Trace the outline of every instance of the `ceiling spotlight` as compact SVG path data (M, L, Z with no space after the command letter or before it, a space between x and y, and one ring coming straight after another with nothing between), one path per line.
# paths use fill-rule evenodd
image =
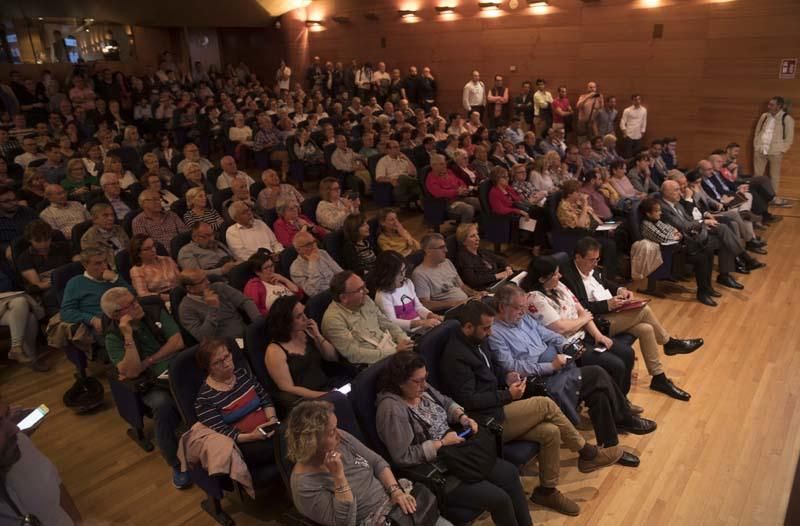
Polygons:
M489 0L485 1L482 1L478 4L481 10L491 10L498 9L500 4L500 0Z
M37 19L38 21L42 21L45 19L42 17L38 17Z
M305 23L307 27L311 28L315 28L322 27L323 24L321 20L307 20Z
M456 11L454 6L436 6L435 9L436 10L438 14L452 14Z
M91 31L88 27L87 29L86 27L85 32L89 33Z
M416 10L399 10L398 13L402 19L403 18L407 19L410 18L414 18L418 15Z

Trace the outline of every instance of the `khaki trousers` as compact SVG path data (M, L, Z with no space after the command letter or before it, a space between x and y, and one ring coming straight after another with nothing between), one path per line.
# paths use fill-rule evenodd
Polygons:
M761 176L765 175L765 169L768 162L769 164L769 176L776 195L779 193L780 173L782 158L782 154L773 154L765 155L758 151L754 151L754 176Z
M610 321L610 336L625 332L631 333L639 339L641 351L649 374L655 376L664 373L659 356L659 347L669 341L670 335L662 326L652 310L646 304L643 308L615 313L604 314L603 316Z
M506 419L503 425L503 441L507 442L520 439L538 442L540 446L538 457L540 469L540 482L543 487L553 488L557 486L560 466L560 445L562 441L571 450L576 452L583 448L586 442L553 400L547 397L534 397L523 400L515 401L505 406L504 411Z

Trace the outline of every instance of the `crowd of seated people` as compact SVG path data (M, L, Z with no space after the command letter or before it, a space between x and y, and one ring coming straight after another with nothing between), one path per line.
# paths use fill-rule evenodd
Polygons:
M515 94L498 74L487 88L477 70L464 88L463 105L450 115L436 107L436 83L430 69L388 72L384 64L347 67L315 60L301 82L285 82L286 67L273 84L241 69L184 75L119 76L129 95L120 101L101 86L107 71L75 70L64 83L57 107L48 112L17 106L0 108L0 287L20 294L0 300L0 324L11 328L11 359L45 372L35 341L47 319L49 332L104 349L124 381L163 373L173 357L198 340L197 363L207 377L195 401L198 418L208 428L235 441L251 469L273 456L271 438L259 429L291 413L286 432L294 468L291 485L298 510L321 523L380 518L390 504L413 507L390 470L435 460L440 450L464 442L450 427L477 427L490 417L504 424L502 441L539 441L540 484L530 497L534 503L576 516L580 507L557 490L561 442L578 455L578 468L585 473L615 463L636 467L640 459L620 446L619 433L649 434L657 428L629 398L635 355L626 334L636 337L654 390L686 402L691 396L668 377L659 356L692 353L704 340L674 338L650 308L620 284L634 237L628 219L638 216L640 237L659 248L675 245L685 257L674 259L673 277L696 276L698 301L715 307L721 294L713 285L742 290L733 273L747 274L765 265L750 254L766 255L765 228L780 219L767 209L775 196L768 177L744 177L737 163L738 145L731 144L686 170L679 162L675 137L643 142L647 113L636 95L618 123L614 96L599 96L595 83L573 104L562 86L554 98L542 78ZM378 432L392 457L383 459L336 426L336 418L321 397L377 362L388 364L378 400ZM497 524L531 524L517 470L499 457L483 479L461 482L457 496L490 513ZM180 489L191 483L177 459L179 412L170 392L155 383L140 392L156 422L156 443ZM265 318L270 338L263 357L269 383L239 365L224 340L244 338L249 326ZM448 318L460 323L441 356L449 371L438 391L426 382L426 366L417 353L419 343ZM487 248L486 218L507 220L512 242L534 249L521 287L511 280L517 273L505 257ZM404 226L429 203L441 204L445 212L435 230L416 237ZM597 445L588 444L575 430L581 402L588 410ZM558 234L575 240L566 264L548 254ZM76 263L84 268L56 290L53 273ZM534 393L526 384L536 376L547 389ZM586 352L569 354L573 342L583 342ZM457 223L448 236L439 232L450 221ZM715 256L720 267L717 279L711 280ZM155 298L158 311L141 307ZM312 304L325 310L306 314Z

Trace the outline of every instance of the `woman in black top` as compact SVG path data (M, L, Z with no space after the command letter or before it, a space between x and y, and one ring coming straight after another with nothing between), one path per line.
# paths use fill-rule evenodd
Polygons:
M375 251L369 238L370 234L370 228L362 215L354 214L347 217L344 222L343 227L344 242L341 248L342 266L346 269L351 270L364 277L374 268L376 257Z
M295 295L278 298L272 305L267 321L272 343L268 346L265 355L265 364L270 377L280 391L276 395L276 404L285 411L302 398L311 399L320 397L330 391L334 383L325 373L322 368L323 360L334 362L338 360L338 354L333 345L323 337L315 321L304 315L305 307Z
M477 223L459 225L455 235L459 246L456 255L456 266L464 283L476 290L483 290L499 281L513 275L513 269L507 263L505 259L492 252L480 249L480 240Z

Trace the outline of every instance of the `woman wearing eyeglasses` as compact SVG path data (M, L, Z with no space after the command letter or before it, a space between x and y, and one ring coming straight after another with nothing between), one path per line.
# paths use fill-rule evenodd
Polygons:
M266 316L274 302L281 297L295 295L301 299L304 295L303 291L289 279L275 272L275 265L271 253L265 250L259 250L250 257L248 262L255 276L248 281L244 288L244 294L254 302L262 315Z
M408 334L421 334L440 324L443 317L432 312L423 305L417 296L413 282L406 277L406 265L405 260L399 253L392 251L384 251L379 254L375 262L375 269L370 276L372 285L371 290L376 290L375 302L390 321L400 327Z

